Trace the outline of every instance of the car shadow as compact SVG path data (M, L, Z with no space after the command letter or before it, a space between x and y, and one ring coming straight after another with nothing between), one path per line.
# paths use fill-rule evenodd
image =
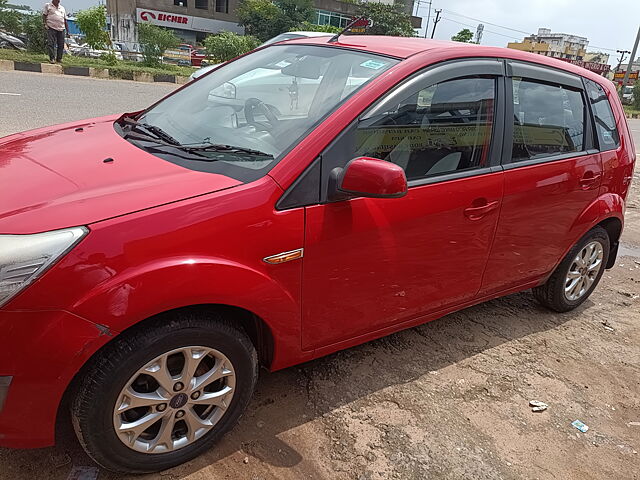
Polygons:
M594 305L589 299L575 311L563 314L551 312L538 305L529 293L525 292L480 304L419 326L294 367L273 373L262 371L251 405L236 427L208 452L192 461L167 472L172 478L182 478L235 454L252 457L273 467L291 468L303 461L303 454L281 439L283 433L324 416L345 405L386 388L411 382L420 377L466 360L473 362L473 358L497 346L540 332L557 328L563 324L582 315ZM13 479L27 478L32 469L43 478L55 478L41 473L56 472L66 475L71 465L92 465L65 421L56 447L36 450L0 450L0 472L6 472ZM102 471L100 479L113 479L126 477Z

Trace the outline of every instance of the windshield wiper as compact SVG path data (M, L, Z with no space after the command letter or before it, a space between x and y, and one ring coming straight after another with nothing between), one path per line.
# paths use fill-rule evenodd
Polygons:
M258 150L237 146L223 144L203 143L205 144L192 145L186 144L178 146L181 149L191 152L220 152L243 153L252 155L267 156L273 158L273 155Z
M168 144L178 146L180 145L180 142L173 137L158 126L147 124L149 123L140 122L129 117L123 117L122 119L124 123L130 127L131 129L136 128L140 128L145 130L150 133L156 138L162 140Z

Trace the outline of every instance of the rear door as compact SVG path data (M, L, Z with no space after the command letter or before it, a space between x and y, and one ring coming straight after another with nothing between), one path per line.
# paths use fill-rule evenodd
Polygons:
M581 77L537 65L512 61L507 63L507 75L505 82L507 105L503 158L505 189L496 236L485 274L481 294L489 294L539 280L550 272L588 224L597 218L596 210L590 215L582 215L597 197L602 175L601 157L594 147L593 130L588 104Z

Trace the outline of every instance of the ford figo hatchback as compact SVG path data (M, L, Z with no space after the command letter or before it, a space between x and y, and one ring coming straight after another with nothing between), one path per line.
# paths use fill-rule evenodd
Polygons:
M114 471L145 472L168 468L204 452L234 425L250 401L260 365L274 371L425 322L482 301L529 289L541 303L559 312L575 309L591 294L606 269L614 265L635 158L634 148L613 85L602 77L561 61L512 50L403 38L357 36L330 42L325 38L296 40L263 48L212 71L145 110L46 128L4 138L0 143L0 406L0 445L20 448L52 445L57 416L68 408L80 442L96 463Z

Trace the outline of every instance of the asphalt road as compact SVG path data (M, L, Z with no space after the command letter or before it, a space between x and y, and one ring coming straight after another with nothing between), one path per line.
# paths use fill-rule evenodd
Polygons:
M121 80L102 80L89 78L19 72L0 72L0 137L25 130L70 121L128 111L134 111L149 105L176 88L174 84L150 84ZM640 119L629 120L636 147L640 151Z
M637 154L640 154L640 119L628 119L628 122L632 135L634 139L634 143L636 148Z
M102 80L85 77L78 77L20 72L0 72L0 137L29 129L87 118L135 110L148 106L177 87L173 84L151 84L121 80Z

